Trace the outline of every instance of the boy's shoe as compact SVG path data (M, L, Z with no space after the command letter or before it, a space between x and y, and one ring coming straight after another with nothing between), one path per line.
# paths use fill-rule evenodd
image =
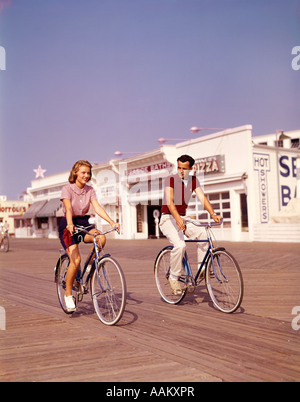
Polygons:
M76 309L75 302L74 304L73 296L65 296L65 302L66 308L68 312L74 312Z
M169 277L169 281L172 291L172 293L175 295L181 295L182 293L182 289L178 280L174 280L170 278Z

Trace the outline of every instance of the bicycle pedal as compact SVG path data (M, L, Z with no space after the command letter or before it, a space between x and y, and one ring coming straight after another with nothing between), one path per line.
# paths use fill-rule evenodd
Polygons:
M195 285L191 284L189 285L188 285L186 290L187 290L188 293L194 293L195 289Z

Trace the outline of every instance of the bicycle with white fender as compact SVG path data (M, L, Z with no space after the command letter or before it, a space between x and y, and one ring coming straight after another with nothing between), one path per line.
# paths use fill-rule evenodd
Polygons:
M173 293L169 283L170 269L170 257L173 246L167 246L160 251L156 259L154 267L154 272L157 288L163 300L170 304L178 304L183 300L186 294L194 292L196 287L204 280L209 295L215 307L219 310L225 313L233 313L240 307L243 297L243 280L240 268L235 258L223 247L219 247L215 248L213 243L211 227L223 224L217 223L204 224L189 219L185 222L189 222L199 227L204 227L206 231L206 239L202 240L186 240L187 243L192 243L203 242L208 243L208 248L195 276L193 275L186 250L183 259L184 274L178 279L181 286L181 291L176 294Z
M105 232L89 232L84 228L79 226L75 226L75 233L81 232L93 236L93 241L94 245L84 265L83 271L79 270L73 284L72 293L75 305L82 301L84 295L90 293L96 314L102 323L106 325L114 325L122 318L126 303L126 294L127 294L125 277L119 263L109 254L104 254L102 246L98 246L97 241L97 236L105 235L117 229L117 226ZM58 259L55 270L55 279L58 297L61 307L66 314L74 314L68 310L65 303L66 278L70 260L66 252Z

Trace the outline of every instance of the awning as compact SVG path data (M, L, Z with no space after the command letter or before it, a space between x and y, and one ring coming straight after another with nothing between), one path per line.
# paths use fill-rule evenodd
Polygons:
M34 218L41 209L47 202L48 201L44 200L42 201L38 201L32 204L27 211L23 214L22 219L30 219Z
M61 202L59 198L55 198L57 199L52 199L47 202L38 212L36 215L36 217L52 217L56 216L56 212L58 211L61 206Z

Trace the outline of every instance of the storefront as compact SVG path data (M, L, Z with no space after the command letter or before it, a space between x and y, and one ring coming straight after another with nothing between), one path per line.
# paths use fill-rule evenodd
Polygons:
M297 182L296 161L300 156L300 151L294 148L286 149L253 143L252 126L248 125L197 138L171 146L164 146L155 151L119 161L113 161L119 180L116 196L118 200L119 215L123 230L123 238L129 239L154 238L160 236L157 225L163 198L164 178L176 172L178 156L189 153L196 161L194 174L198 176L202 187L216 212L224 217L222 226L214 230L216 237L221 240L244 241L282 241L281 231L287 229L280 224L275 224L275 217L291 200L297 198L296 189ZM210 218L195 195L194 195L187 210L188 215L203 222L208 222ZM285 236L286 241L300 241L299 225L288 226L288 235Z
M200 177L200 182L204 191L211 203L215 211L223 216L224 220L223 225L215 229L214 231L218 239L235 240L243 241L246 240L251 240L252 230L253 214L252 207L254 203L254 193L247 190L253 186L252 175L252 126L244 126L236 129L227 130L202 137L183 143L177 145L178 154L189 154L196 160L195 169ZM209 222L209 216L195 196L188 207L188 214L205 222Z
M121 197L122 216L126 219L124 234L127 238L137 238L135 239L156 237L156 228L155 217L159 218L163 195L163 182L164 178L170 175L174 169L175 160L171 160L167 159L167 153L169 149L168 147L141 155L138 157L119 162L120 193Z
M253 159L254 187L256 191L255 216L256 218L253 227L253 240L262 241L266 239L269 241L300 241L300 150L293 148L280 148L271 146L257 145L253 145Z
M31 186L27 190L27 196L31 199L30 206L26 213L20 216L15 219L15 233L16 237L24 238L27 237L39 237L58 238L58 227L59 221L62 215L60 197L62 187L68 182L68 176L69 172L63 172L55 175L51 175L47 177L36 179L31 182Z
M122 209L124 233L124 238L143 238L156 237L161 234L157 229L157 222L160 216L160 211L162 203L164 190L164 179L171 174L175 174L177 167L177 158L183 154L189 154L196 160L194 172L198 177L203 188L216 212L222 214L224 222L221 228L217 229L219 238L231 240L249 240L249 226L247 187L248 174L252 166L251 152L252 148L251 141L251 126L245 126L240 129L230 130L180 143L174 146L164 146L154 152L141 155L120 161L118 167L120 182L121 205ZM209 217L199 201L194 195L187 210L188 215L195 219L209 221Z
M300 219L299 200L299 169L297 165L300 155L300 150L296 148L282 148L259 143L259 137L252 138L252 125L247 125L211 134L173 145L164 145L156 150L125 159L112 159L106 163L94 165L91 185L95 188L98 200L112 218L121 223L121 239L139 239L156 238L161 236L158 226L164 191L164 179L177 171L177 158L181 155L189 153L195 160L194 174L198 177L202 187L216 212L222 215L224 219L222 226L215 229L214 233L217 239L233 241L300 241L300 225L292 224ZM29 236L57 237L57 227L61 209L59 200L62 186L67 183L68 171L33 181L28 191L32 199L32 206L35 210L28 210L26 216L31 223ZM188 215L203 222L208 222L210 218L194 195L188 206ZM101 229L108 227L106 222L97 217L97 226ZM293 133L296 141L300 131Z
M9 234L12 235L15 233L15 223L14 219L18 217L18 216L22 216L27 210L30 204L28 202L20 201L8 201L7 202L6 197L1 197L0 202L0 223L5 224L8 226Z

